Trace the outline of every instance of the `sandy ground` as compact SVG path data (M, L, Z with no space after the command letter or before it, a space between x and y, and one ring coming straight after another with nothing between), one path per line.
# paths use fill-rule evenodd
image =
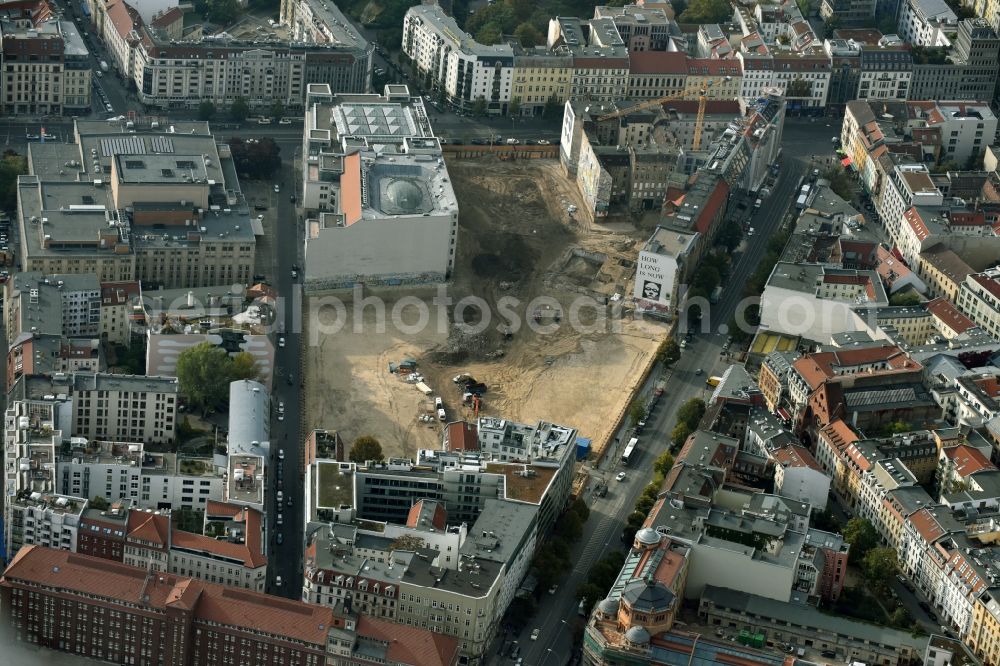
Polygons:
M569 204L582 205L575 187L561 175L557 161L506 162L484 159L448 161L461 210L456 277L446 293L454 302L471 295L483 303L457 314L453 307L431 305L435 289L368 291L365 295L383 297L388 312L402 298L415 296L428 306L431 324L418 331L399 332L390 322L383 333L376 330L376 310L368 306L359 317L354 304L346 301L344 325L336 335L312 335L317 344L307 346L307 426L337 429L348 442L365 433L379 438L387 455L412 456L416 449L440 446L442 422L423 423L418 416L433 413L433 403L402 377L388 373L388 363L414 358L426 382L443 400L449 421L473 417L473 407L462 403L462 391L451 378L465 372L488 385L480 413L528 422L544 419L572 426L598 443L608 436L625 407L627 398L665 333L663 325L616 314L604 298L630 289L637 246L646 233L617 223L613 231L578 219L567 212ZM320 313L306 309L307 338L320 328L308 322L317 320L327 327L336 315L329 308ZM453 323L457 319L478 330L470 332ZM415 308L406 308L403 315L415 320Z

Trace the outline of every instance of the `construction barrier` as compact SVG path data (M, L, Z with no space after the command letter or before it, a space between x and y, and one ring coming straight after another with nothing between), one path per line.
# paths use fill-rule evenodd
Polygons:
M559 155L559 145L509 145L505 144L491 145L443 144L442 149L445 157L468 158L495 156L502 160L521 159L556 159Z

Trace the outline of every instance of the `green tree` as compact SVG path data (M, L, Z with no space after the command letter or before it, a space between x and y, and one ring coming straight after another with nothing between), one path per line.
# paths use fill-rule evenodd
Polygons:
M811 526L816 529L829 532L839 532L840 526L835 518L831 509L829 507L819 512L813 512L810 517Z
M671 432L671 441L674 448L681 447L693 431L693 429L689 427L684 423L677 422Z
M487 108L487 102L483 96L478 96L474 101L471 109L471 113L476 116L482 116L486 114Z
M572 501L569 510L576 514L582 522L586 522L590 515L590 509L584 500L578 497Z
M787 84L786 91L787 97L793 97L802 98L811 96L812 88L812 84L810 81L799 78L793 80Z
M626 519L626 526L632 528L636 531L641 528L645 521L647 516L643 513L634 510Z
M11 212L17 210L17 176L28 173L26 158L11 150L6 150L3 155L2 161L0 161L0 210Z
M481 44L490 45L500 43L503 37L500 26L494 23L487 23L475 33L475 40Z
M361 435L353 443L349 453L349 460L355 463L360 464L370 460L373 461L382 461L384 457L380 442L374 437L370 435Z
M508 104L508 116L513 117L520 115L521 110L522 106L520 97L513 97Z
M260 376L260 371L253 356L247 352L240 352L230 358L228 373L228 382L240 380L258 380Z
M727 252L732 252L741 243L743 236L743 231L739 223L735 220L728 220L720 230L716 240L718 244L726 248Z
M527 22L523 22L514 30L514 36L524 48L533 48L534 46L542 44L545 40L540 31L533 25Z
M850 561L856 564L862 562L869 551L876 547L879 541L879 535L870 521L859 518L851 518L842 532L845 541L851 545L849 556Z
M280 100L275 100L272 104L270 110L270 114L272 118L276 119L280 119L284 116L285 110L283 105Z
M663 477L673 468L675 461L674 457L670 451L664 451L654 462L654 471L658 474Z
M678 410L677 419L678 423L683 423L689 427L692 431L697 428L705 412L706 408L704 400L697 398L692 398L683 404Z
M89 508L94 509L98 511L105 511L110 507L108 500L104 497L99 495L95 495L89 502Z
M906 290L908 291L898 293L891 296L889 300L890 305L897 306L914 306L920 304L922 301L921 297L915 292L911 290Z
M226 351L206 341L185 350L178 355L176 370L181 393L189 404L198 408L205 413L220 404L228 397L229 385L231 378L232 361Z
M644 419L646 415L646 409L637 399L631 403L629 410L629 420L632 426L635 426L640 421Z
M888 583L896 574L898 570L898 561L895 549L886 547L870 549L865 555L862 561L862 568L866 581L873 587L883 592L888 588Z
M850 201L853 197L854 193L854 188L850 179L847 175L846 171L841 168L833 167L825 170L822 174L822 177L830 182L831 189L840 197L846 201Z
M672 338L667 338L660 344L656 353L656 361L661 364L666 368L671 367L676 361L680 359L681 351L677 342Z
M577 588L576 595L577 599L585 600L584 609L588 614L590 610L597 601L601 600L608 591L590 582L585 582Z
M207 0L207 11L206 15L209 20L220 25L227 25L231 23L236 19L240 12L240 8L237 0Z
M552 119L563 113L563 103L556 97L553 95L547 98L543 108L542 117L545 119Z
M555 526L553 532L556 536L560 537L571 543L579 540L583 532L583 523L577 513L572 511L567 511L560 517Z
M250 108L244 97L237 97L232 104L230 108L230 115L233 120L237 122L243 122L250 115Z
M688 6L678 18L678 22L684 24L712 24L728 22L734 14L733 10L728 0L691 0Z
M211 121L216 112L216 106L209 100L203 100L199 106L198 113L199 119L203 121Z

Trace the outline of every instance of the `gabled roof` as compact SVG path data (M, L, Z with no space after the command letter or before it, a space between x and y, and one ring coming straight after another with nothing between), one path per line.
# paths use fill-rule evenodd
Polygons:
M955 446L944 448L942 454L953 461L955 473L962 478L983 470L994 470L997 468L978 449L964 444Z
M364 615L359 615L356 628L357 634L362 637L383 642L387 645L386 659L390 663L411 666L448 666L454 662L458 651L458 639L418 628L388 622Z
M129 515L127 529L127 540L137 540L153 544L164 550L168 549L170 534L170 515L147 511L132 511Z

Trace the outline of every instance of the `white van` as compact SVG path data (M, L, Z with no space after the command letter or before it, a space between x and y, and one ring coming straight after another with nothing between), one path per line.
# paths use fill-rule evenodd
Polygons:
M439 408L437 409L437 413L438 419L442 422L446 420L446 413L444 408Z
M279 490L278 490L276 494L277 502L279 504L281 504L283 500L283 491Z

